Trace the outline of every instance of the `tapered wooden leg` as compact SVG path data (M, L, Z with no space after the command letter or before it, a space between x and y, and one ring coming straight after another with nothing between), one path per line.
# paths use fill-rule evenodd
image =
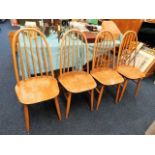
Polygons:
M72 94L70 92L67 97L67 101L66 114L66 120L68 117L70 109L71 99Z
M134 94L134 96L137 96L141 83L142 79L138 79L138 80Z
M119 103L118 102L120 91L121 84L118 84L116 96L115 101L115 103Z
M61 112L58 100L58 97L57 97L53 100L55 101L55 105L57 112L57 114L60 121L62 117L61 115Z
M94 101L94 90L95 89L91 90L91 111L93 111Z
M121 94L119 98L119 103L121 101L123 96L128 83L128 79L126 79L123 86Z
M104 86L102 86L100 90L98 99L97 103L97 107L96 110L98 110L99 106L100 106L103 93L104 89Z
M25 120L26 126L26 130L29 134L30 127L29 118L28 105L24 105L24 110Z

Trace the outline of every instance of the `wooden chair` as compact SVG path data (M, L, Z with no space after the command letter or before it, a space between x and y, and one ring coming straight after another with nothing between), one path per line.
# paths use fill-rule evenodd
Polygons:
M46 38L43 33L42 33L38 30L34 28L26 28L18 30L15 34L14 34L12 43L12 47L13 61L16 81L17 83L15 86L15 91L18 99L20 103L24 104L24 110L26 125L26 131L29 132L30 127L29 122L29 118L28 105L30 105L34 104L54 98L56 108L58 116L58 117L61 121L61 113L58 101L59 89L56 79L54 78L54 74L52 66L52 56ZM30 65L30 61L31 61L33 65L32 66L34 72L34 76L30 71L31 67ZM36 68L37 64L39 68L39 75L37 72ZM23 59L24 53L26 58L26 62L23 61ZM18 68L20 65L21 71L21 75L20 77L20 72ZM31 53L31 58L29 55L28 57L28 52ZM18 62L17 56L18 55L20 60ZM21 48L21 44L23 44L24 48ZM10 35L10 40L11 38L12 32ZM48 66L50 66L50 70L49 71ZM23 42L20 40L23 39Z
M70 109L71 99L73 93L75 94L83 92L90 91L91 93L91 111L93 111L93 102L94 88L96 87L96 83L92 77L89 73L88 47L86 38L84 34L78 30L77 29L74 29L67 31L64 35L61 42L60 59L60 72L59 81L64 88L68 92L64 94L67 100L66 114L66 118L68 118L69 113ZM86 71L84 71L84 64L86 64Z
M145 74L141 72L138 68L135 67L136 58L136 54L137 50L138 40L136 32L132 31L127 31L124 35L121 43L119 49L118 57L117 62L117 70L120 74L124 76L125 79L121 94L119 100L119 102L122 98L126 88L129 80L135 80L139 81L137 83L136 89L134 93L135 97L136 96L140 87L141 81L145 76ZM134 55L135 56L132 56L134 51L136 51ZM131 61L133 62L131 65Z
M97 91L99 95L97 102L97 111L101 103L101 99L103 94L104 88L105 86L109 86L118 85L115 102L118 102L120 88L120 84L124 81L123 77L116 71L115 58L115 42L112 34L108 31L101 31L97 36L95 42L93 54L92 69L91 74L99 83L98 88L96 88Z

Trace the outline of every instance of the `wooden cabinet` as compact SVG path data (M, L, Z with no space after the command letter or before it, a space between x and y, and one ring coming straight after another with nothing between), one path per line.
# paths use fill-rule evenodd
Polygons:
M143 19L112 19L112 21L114 21L120 30L123 34L127 31L129 30L133 30L137 32L137 34L143 22Z

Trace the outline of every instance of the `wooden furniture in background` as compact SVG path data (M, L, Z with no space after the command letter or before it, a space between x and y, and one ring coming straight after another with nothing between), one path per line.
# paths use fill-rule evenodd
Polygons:
M144 22L155 24L155 19L144 19Z
M99 33L96 38L95 43L93 54L92 71L90 72L93 77L98 81L100 85L99 84L100 89L98 88L96 88L96 89L99 94L98 100L97 103L97 110L98 110L101 100L103 93L105 85L106 86L118 85L115 102L119 102L118 101L120 89L120 84L123 83L124 80L122 76L116 71L115 56L115 41L113 36L111 32L107 31L103 31Z
M122 33L124 34L126 31L131 30L135 31L137 34L143 22L143 19L112 19L110 20L114 21Z
M121 33L118 27L115 23L116 22L110 21L103 21L102 24L102 29L106 31L108 31L112 33L115 40L118 40L120 37Z
M83 32L85 35L88 43L94 43L95 42L96 34L97 33L89 32Z
M134 95L136 96L140 87L140 85L143 77L144 79L145 75L145 74L139 70L139 69L135 67L136 57L136 51L134 57L131 57L132 53L137 50L136 49L138 44L138 40L136 32L132 31L127 31L124 35L121 43L119 49L117 64L117 70L120 74L124 76L125 80L122 90L119 100L119 102L122 98L126 88L129 80L135 80L139 81L137 83L136 89ZM130 63L131 61L135 61L134 62L131 67Z
M67 31L63 36L61 44L60 55L60 74L59 81L63 87L64 87L67 92L67 94L65 94L65 96L67 100L66 114L66 118L68 118L69 112L70 111L71 99L73 93L75 94L83 92L90 91L91 95L91 111L93 111L93 103L94 93L94 89L96 86L96 84L94 80L90 74L89 73L88 51L88 47L86 37L80 30L74 29L71 30ZM86 71L84 71L84 67L85 57L86 59ZM81 55L81 59L80 60L78 56L79 54ZM80 63L78 62L83 61Z
M50 52L50 49L46 40L46 38L43 33L42 34L39 30L32 28L26 28L18 30L15 34L14 33L12 44L13 65L14 65L15 76L17 84L15 86L15 91L19 101L21 103L24 105L24 109L26 124L26 131L29 132L30 127L29 122L29 118L28 105L34 104L54 98L56 108L59 119L61 120L61 114L59 105L58 101L59 89L56 79L54 78L54 74L52 66L52 56ZM43 59L41 62L41 58L39 50L38 44L39 40L41 43ZM30 66L29 62L32 61L33 65L34 75L32 76L30 72ZM24 50L22 50L20 46L21 44L21 37L24 41ZM39 65L40 75L38 75L36 70L36 66L37 62ZM26 58L26 66L24 66L23 59L23 53L25 54ZM20 66L21 68L22 76L20 76L18 68ZM28 52L30 52L32 57L31 58L33 59L30 60L28 56ZM50 66L51 71L49 74L47 67L49 64ZM34 52L38 53L37 54L37 61L34 57ZM20 57L19 64L16 56L18 54ZM13 33L10 33L9 37L11 41ZM27 48L28 43L30 48ZM47 51L44 51L46 47Z

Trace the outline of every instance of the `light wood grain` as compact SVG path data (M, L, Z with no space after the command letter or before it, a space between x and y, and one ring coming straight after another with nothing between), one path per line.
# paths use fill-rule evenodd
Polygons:
M16 81L15 90L17 97L20 103L24 104L24 109L26 125L26 131L29 132L30 127L28 109L28 105L37 103L51 99L55 99L55 104L58 116L58 117L61 121L61 114L59 105L58 101L59 89L58 84L55 78L54 79L54 74L52 64L52 57L50 49L47 41L46 38L43 33L41 33L38 29L32 28L25 28L19 30L14 33L9 33L9 36L12 48L13 62L14 69ZM34 72L33 76L30 72L30 58L32 61L32 67ZM21 66L22 78L21 77L18 70L19 66L17 65ZM35 61L34 56L34 49L35 49L37 57L37 62ZM18 64L17 61L17 54L19 54L20 59L20 63ZM39 48L40 48L43 55L43 57L39 56ZM40 73L38 75L36 68L38 62L38 64L39 69ZM23 39L24 48L22 47L21 46L21 36ZM46 58L45 57L45 48L48 55L48 59ZM39 46L39 41L38 43L39 38L41 41L41 49ZM23 54L25 53L26 59L24 63ZM28 55L28 50L29 50L31 54L31 59ZM48 71L47 65L48 63L50 67L50 71ZM45 69L46 75L43 71L42 65ZM41 59L42 57L43 59L43 64L41 64ZM25 62L27 67L23 67ZM26 72L28 73L26 77ZM33 43L33 48L32 46Z
M94 69L94 71L91 71L91 75L98 81L102 84L108 86L115 85L123 82L124 80L122 76L115 70L108 68L102 68L98 69Z
M15 89L17 96L19 100L22 104L35 104L39 102L51 99L57 97L59 93L59 88L56 80L50 76L42 76L40 77L33 77L29 79L20 81L16 84Z
M123 82L124 80L122 76L115 70L116 66L115 55L115 41L113 36L111 32L107 31L101 31L97 36L95 42L93 54L92 69L90 73L99 83L98 88L101 84L101 89L96 89L99 95L98 98L97 104L97 108L96 109L98 110L100 103L101 105L101 100L103 92L104 86L108 86L117 85ZM115 101L118 101L118 99L120 87L118 87Z
M121 101L125 91L129 80L127 79L125 79L121 93L119 99L119 103Z
M100 90L96 89L99 90L97 92L99 93L99 97L98 97L96 110L98 110L101 103L101 101L103 94L104 89L104 85L102 85Z
M141 79L145 77L145 73L141 72L138 68L135 67L136 59L136 55L132 58L131 56L134 51L135 53L138 52L136 48L138 45L138 38L136 32L132 31L127 31L124 35L120 45L119 50L117 62L117 70L120 74L126 78L125 82L123 86L122 91L119 100L120 102L123 96L128 83L128 80L136 80ZM138 82L137 85L135 92L135 94L136 96L140 87L141 82ZM131 59L135 59L134 60L134 63L132 65L129 63Z
M75 72L71 71L73 72L65 73L61 76L59 78L60 83L61 83L68 92L74 93L78 93L87 91L95 88L96 86L96 84L94 80L90 74L86 72L82 71L73 71Z
M29 116L28 105L24 105L24 112L26 125L26 130L29 134L30 127Z
M142 80L143 79L138 79L136 87L134 94L134 96L137 96L138 92L139 91Z
M122 33L124 34L126 31L131 30L135 31L137 34L140 29L143 22L143 19L112 19L110 20L114 21Z
M96 82L95 81L89 73L89 62L88 57L89 59L88 46L87 41L85 36L84 33L83 33L76 29L71 29L64 34L61 42L60 57L60 74L59 81L63 87L64 87L67 92L67 95L65 95L67 99L66 116L67 119L70 111L71 99L72 93L79 93L89 91L91 90L91 101L90 105L91 107L91 111L93 111L93 107L94 95L93 90L96 86ZM86 62L86 71L82 70L84 69L84 56L85 54ZM78 60L82 58L82 61L80 61ZM83 62L81 63L83 64L79 64L79 62ZM81 55L81 57L78 56ZM72 62L71 60L72 57Z
M135 80L139 78L144 78L145 77L145 73L141 72L138 68L130 66L120 65L122 66L118 66L117 69L118 72L129 79Z

